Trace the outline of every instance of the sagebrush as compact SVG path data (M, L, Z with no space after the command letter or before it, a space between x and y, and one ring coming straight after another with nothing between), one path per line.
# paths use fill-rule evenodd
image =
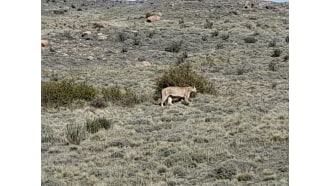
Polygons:
M205 77L193 71L192 66L188 63L175 67L173 67L165 71L163 75L161 77L157 78L155 82L156 86L156 95L160 94L161 90L164 88L171 86L178 86L182 87L189 86L195 86L198 92L201 93L211 94L215 95L216 91L213 84Z
M85 83L76 83L70 80L66 80L58 82L54 81L50 82L41 82L41 102L42 106L48 107L52 107L65 106L73 103L74 101L79 100L83 100L90 101L94 99L97 93L97 90L92 86L88 85Z

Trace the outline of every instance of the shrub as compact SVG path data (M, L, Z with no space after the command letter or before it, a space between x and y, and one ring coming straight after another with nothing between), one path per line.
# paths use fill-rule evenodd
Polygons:
M110 101L114 103L115 104L123 106L132 106L134 105L142 102L142 95L141 97L137 95L134 91L129 88L126 88L126 86L123 90L118 86L113 86L115 87L103 88L101 91L103 97L106 101Z
M249 181L253 179L253 176L252 175L248 173L246 173L238 175L237 179L239 180L237 181Z
M177 59L176 64L179 65L183 63L184 63L184 61L188 56L187 52L184 52L178 56Z
M123 32L119 32L118 35L118 39L120 42L124 42L127 38L128 40L128 38L127 34Z
M53 143L54 141L54 132L51 127L43 125L41 127L41 143Z
M99 98L94 100L90 103L90 106L97 108L104 108L108 106L108 105L104 99L103 98Z
M173 168L173 175L182 177L186 175L187 173L186 169L183 167L177 166Z
M87 120L86 123L86 127L87 131L91 133L95 133L99 131L99 129L104 128L104 129L108 129L112 127L112 121L107 119L103 117L104 118L99 118L92 120Z
M274 51L273 49L273 55L272 53L271 57L279 57L281 55L282 51L279 49L275 49Z
M69 81L63 80L65 81L57 82L42 82L41 85L41 102L42 106L55 106L53 107L64 106L70 104L77 100L84 100L89 101L93 100L96 95L97 92L95 88L86 84L87 83L74 83L73 81Z
M156 95L160 95L161 90L169 86L195 86L198 92L203 93L212 94L216 94L216 91L212 83L211 83L203 76L198 74L192 70L192 66L188 63L175 67L171 68L165 71L163 75L160 77L156 79Z
M286 36L285 40L287 44L288 42L289 44L289 36Z
M215 31L211 33L211 37L217 37L219 34L219 32L217 31Z
M258 40L254 37L251 36L244 38L245 43L254 43Z
M126 47L124 47L121 49L121 53L126 53L128 51Z
M172 42L169 46L165 48L165 51L169 52L173 52L178 53L180 51L182 43L183 43L182 40L179 42Z
M145 12L145 17L147 18L154 15L154 13L147 12L146 14Z
M82 140L86 139L86 134L85 127L80 125L74 124L67 124L66 131L66 137L68 141L69 142L73 144L79 145Z
M287 56L284 56L283 61L288 61L289 59L289 55L285 55Z
M214 170L215 176L216 178L221 179L232 179L236 174L236 169L233 167L225 166L221 166L223 167L220 167Z
M278 66L278 62L274 61L270 62L268 66L270 71L277 71Z
M183 24L184 23L184 19L182 18L179 19L179 24Z
M204 24L204 28L207 29L212 29L213 26L213 22L211 22L207 19L206 18L206 23Z
M229 36L229 34L227 33L225 33L221 35L222 40L228 40Z
M268 46L271 47L275 47L276 45L276 39L272 39L274 40L270 41Z

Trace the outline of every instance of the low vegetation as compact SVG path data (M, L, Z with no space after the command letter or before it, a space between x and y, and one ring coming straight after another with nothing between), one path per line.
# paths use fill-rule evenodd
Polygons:
M87 120L85 126L86 124L86 130L91 133L95 133L99 131L99 130L103 128L104 129L108 129L112 127L112 121L108 119L107 119L104 117L100 118L97 118L92 120L90 119Z
M82 140L86 139L86 129L83 125L75 124L67 124L66 129L66 138L68 142L74 144L79 145Z
M48 82L41 82L41 102L42 106L49 107L53 107L64 106L72 104L74 101L81 100L90 101L94 99L97 93L96 89L93 87L84 83L75 83L71 81L64 80L59 82L54 81Z
M122 88L119 86L111 86L113 87L103 88L102 88L101 92L102 96L105 100L121 106L133 106L142 102L144 97L137 94L131 89L127 87Z

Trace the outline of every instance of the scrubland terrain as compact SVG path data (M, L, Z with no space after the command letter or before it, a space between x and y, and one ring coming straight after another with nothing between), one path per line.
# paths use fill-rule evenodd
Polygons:
M108 100L103 108L94 105L90 101L80 100L68 105L54 107L41 106L41 137L42 169L41 185L213 185L288 185L289 177L289 86L289 7L288 3L262 2L246 8L243 2L232 0L171 1L151 0L139 3L124 3L97 0L93 1L83 0L42 0L41 21L41 38L49 41L49 45L41 49L42 82L60 82L64 80L70 80L76 83L84 83L98 90L113 86L128 87L143 99L135 105L120 105ZM176 67L188 63L192 66L193 71L206 77L214 86L216 94L197 93L189 106L178 101L171 106L160 107L152 98L156 89L156 81L169 67ZM93 133L86 130L87 123L100 118L106 120L107 126ZM161 20L154 22L146 22L146 13L161 15ZM79 134L83 134L78 138L73 137ZM95 97L100 97L99 91Z

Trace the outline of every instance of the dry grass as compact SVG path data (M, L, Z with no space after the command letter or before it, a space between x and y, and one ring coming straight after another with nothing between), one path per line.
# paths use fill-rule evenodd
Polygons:
M277 10L263 8L247 9L232 1L164 1L158 1L134 4L114 4L98 1L87 6L88 10L78 11L70 9L63 14L55 15L46 11L63 5L42 0L42 38L50 40L51 46L42 52L42 81L46 83L55 79L59 82L72 79L76 83L83 82L97 91L92 99L79 99L82 103L75 107L69 107L65 104L43 109L41 115L42 185L288 185L289 102L288 95L288 4L272 4ZM190 63L194 72L206 78L217 92L217 95L198 93L189 106L176 104L162 108L150 100L157 89L154 80L173 67L177 67L180 57L179 65ZM164 14L158 22L146 23L146 16L148 12ZM93 28L91 23L109 23L110 27ZM107 40L101 41L97 39L99 32L108 36ZM92 133L87 131L86 122L97 128ZM92 32L88 39L82 38L82 33L88 30ZM244 41L249 37L256 38L255 42ZM109 128L102 127L102 123L109 124ZM171 51L165 51L165 47L172 47ZM137 65L141 62L147 62L145 66ZM173 43L181 44L177 49ZM213 26L206 26L207 21Z

